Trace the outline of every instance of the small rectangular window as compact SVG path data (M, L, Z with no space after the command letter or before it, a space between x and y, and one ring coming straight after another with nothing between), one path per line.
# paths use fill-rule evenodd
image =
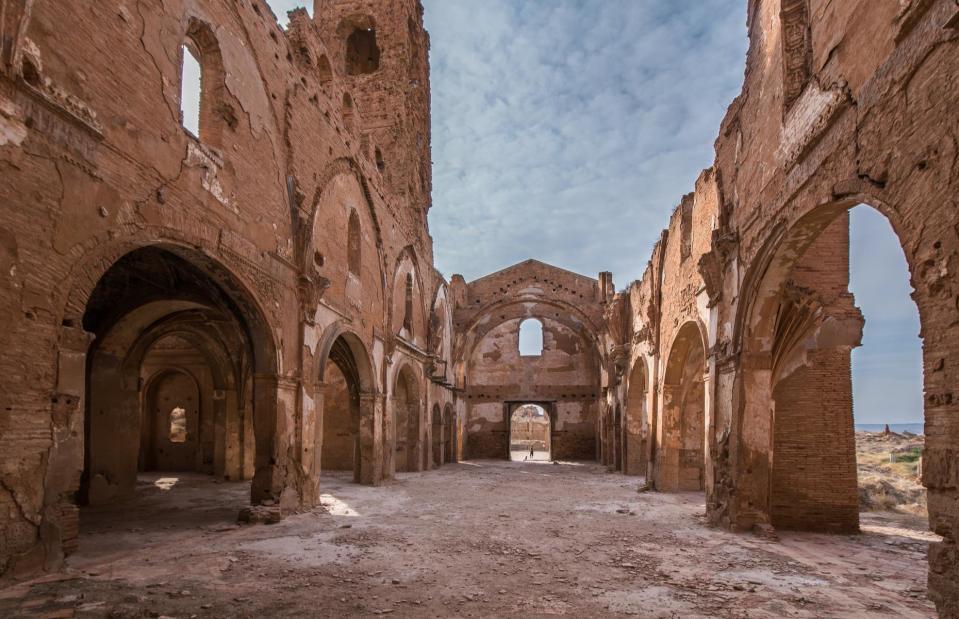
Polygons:
M200 136L201 79L201 66L198 59L187 45L183 45L182 50L183 62L181 80L181 125L196 137Z
M537 357L542 355L544 347L543 330L543 324L537 319L527 319L520 324L519 335L519 352L521 356L533 356Z
M181 407L175 407L170 413L170 427L169 440L173 443L182 443L186 442L187 436L187 421L186 410Z

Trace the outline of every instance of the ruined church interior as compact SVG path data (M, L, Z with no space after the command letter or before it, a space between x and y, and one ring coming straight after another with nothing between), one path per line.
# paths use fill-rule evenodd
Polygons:
M743 87L715 131L714 161L662 208L659 241L629 257L646 268L634 282L616 282L611 271L581 274L533 257L471 280L437 269L428 218L433 205L430 44L420 0L317 0L280 23L266 0L0 0L0 614L11 617L502 617L959 617L959 0L744 0L731 3L749 30ZM922 513L865 508L851 369L867 317L850 289L850 216L866 210L889 225L920 325L923 432L898 463L909 463Z

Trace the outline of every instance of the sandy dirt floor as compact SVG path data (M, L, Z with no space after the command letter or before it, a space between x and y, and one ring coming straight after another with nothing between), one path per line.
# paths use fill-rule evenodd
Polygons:
M271 525L235 525L236 513L246 503L248 484L217 483L203 476L144 476L138 499L106 509L83 510L80 549L63 573L0 590L0 616L67 617L202 617L377 616L536 617L562 615L577 617L914 617L935 615L925 595L926 547L932 535L922 530L922 519L902 513L863 514L863 534L850 536L780 533L777 539L729 533L704 526L704 494L637 493L640 480L610 473L596 464L548 464L474 460L419 474L400 474L395 482L376 488L353 485L345 474L324 478L324 506Z

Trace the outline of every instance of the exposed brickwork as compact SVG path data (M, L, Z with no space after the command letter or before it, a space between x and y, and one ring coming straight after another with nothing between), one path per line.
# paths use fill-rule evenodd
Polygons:
M511 404L534 403L542 405L550 412L552 453L556 459L591 459L596 457L597 407L600 397L600 355L598 333L602 320L603 305L597 280L579 275L533 260L529 260L466 284L458 275L453 278L454 315L457 375L463 377L467 409L467 457L508 458L508 438ZM542 356L522 356L518 348L520 324L527 319L540 320L543 333Z
M858 526L849 352L861 341L862 317L848 291L848 209L864 202L888 216L906 254L923 329L926 438L923 480L928 489L931 528L945 538L930 551L930 594L943 616L959 615L959 563L955 559L959 523L956 445L959 441L954 360L959 352L955 318L957 295L953 264L959 261L959 231L955 137L959 129L959 86L953 77L959 67L959 7L954 0L921 0L885 3L759 0L748 4L750 43L743 93L730 106L716 142L716 160L677 209L642 278L615 300L633 320L629 336L609 324L609 350L627 347L626 380L608 393L607 408L620 403L649 431L647 466L656 474L670 454L663 416L675 406L666 378L671 341L688 320L700 324L705 344L706 488L710 521L738 530L769 523L780 527L838 531L853 530ZM655 386L635 390L630 383Z
M92 5L5 1L0 86L0 250L4 356L0 362L0 572L20 573L55 564L76 544L76 491L84 501L112 500L132 491L140 444L158 444L139 424L139 383L165 400L169 388L149 389L156 372L173 370L196 374L200 402L184 444L165 444L157 464L253 479L253 501L285 512L318 501L325 400L332 410L349 409L353 445L357 480L373 484L392 474L394 395L398 367L412 366L417 400L409 406L420 430L412 439L418 462L429 462L427 410L437 402L455 426L463 411L451 389L450 344L429 350L430 324L451 326L442 279L432 267L432 248L425 221L430 191L428 42L418 1L371 2L331 0L317 3L315 21L303 11L292 12L289 28L282 31L265 2L120 2ZM374 24L381 61L373 72L354 76L345 69L346 17ZM203 71L199 136L190 135L180 124L182 46L197 56ZM150 352L152 343L171 333L195 346L189 355ZM331 389L321 378L332 354L351 389ZM160 432L163 419L144 426ZM355 402L343 405L346 390Z
M168 392L141 390L164 371L193 371L198 391L171 389L200 399L195 440L172 464L252 480L252 502L272 516L316 504L323 461L324 411L349 409L349 449L356 482L378 484L398 470L416 471L465 456L506 457L510 407L540 402L550 414L554 458L594 458L665 490L705 487L710 522L738 530L762 525L846 532L857 527L849 359L861 336L862 317L848 292L848 209L863 202L888 216L906 253L922 324L926 437L923 465L931 528L944 538L930 549L929 592L943 616L959 616L959 395L956 268L958 263L959 7L955 0L755 0L746 6L750 42L743 88L720 127L714 163L678 203L641 279L617 294L609 272L594 280L531 260L469 283L455 275L448 285L435 270L425 217L431 201L428 40L417 0L316 0L313 19L299 9L282 31L264 1L149 0L85 3L6 0L0 17L0 317L0 574L22 575L57 567L78 542L77 497L95 503L128 495L152 448L166 416L140 426L141 407ZM197 55L204 72L198 137L180 126L180 77L184 45ZM545 353L528 359L515 350L519 324L532 316L544 323ZM172 336L190 343L176 354L156 343ZM332 363L344 380L325 378Z

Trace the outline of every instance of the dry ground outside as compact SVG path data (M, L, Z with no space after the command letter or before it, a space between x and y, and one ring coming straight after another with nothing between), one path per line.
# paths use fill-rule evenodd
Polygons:
M920 456L924 443L924 436L907 433L856 432L860 508L864 511L894 511L928 518L926 496L926 490L921 484L919 476Z
M922 520L899 514L864 514L863 534L848 536L780 533L777 540L705 527L703 493L637 493L641 480L607 472L597 464L470 461L426 473L400 474L395 482L376 488L353 485L346 476L324 476L325 506L272 525L236 526L236 513L247 501L248 484L216 483L206 476L145 476L140 497L124 505L84 512L80 549L64 573L0 590L0 616L93 617L168 617L415 616L500 617L504 616L779 617L933 617L934 609L925 594L926 546L932 535L921 530Z

